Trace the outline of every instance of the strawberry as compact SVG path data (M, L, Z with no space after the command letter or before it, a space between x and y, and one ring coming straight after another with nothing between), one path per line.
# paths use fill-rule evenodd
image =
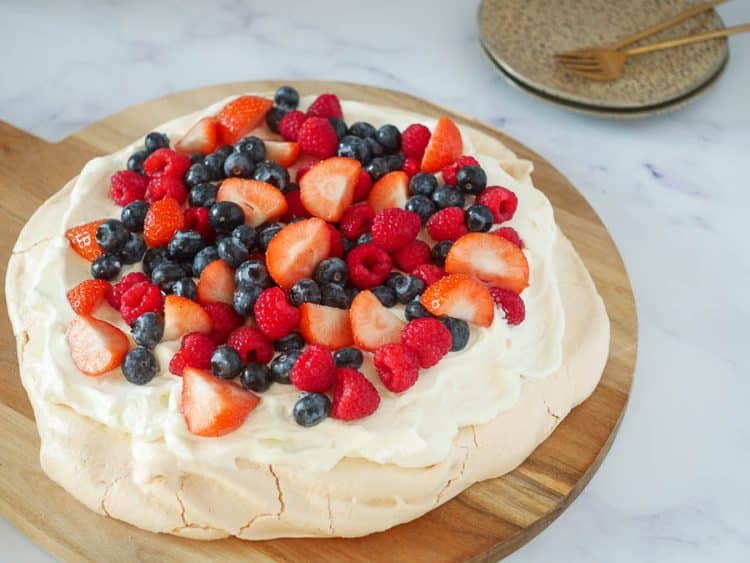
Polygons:
M220 142L224 144L234 145L256 127L263 122L266 114L273 104L270 99L249 95L243 95L226 104L216 116Z
M305 278L311 278L318 263L329 256L331 240L331 236L325 222L317 218L310 218L286 226L272 238L266 253L266 262L271 277L283 288L287 290L298 281Z
M105 220L99 220L89 223L71 228L65 231L65 236L68 241L70 246L76 253L90 262L92 262L102 254L104 253L96 241L96 232L98 228Z
M210 117L204 117L191 127L180 140L175 143L175 151L188 155L198 153L206 155L212 152L218 147L219 141L219 136L217 124L214 118Z
M351 205L355 188L360 177L361 165L357 160L343 157L332 157L321 162L309 170L300 181L301 200L305 207L315 216L334 223L340 219L345 209Z
M103 302L107 294L111 291L111 287L110 283L104 280L96 279L88 279L81 282L68 291L66 295L69 303L73 311L77 314L83 316L89 316L93 314Z
M337 368L335 372L336 380L335 380L331 413L331 417L342 420L353 420L365 417L376 411L380 402L380 397L376 389L370 381L366 379L362 373L352 368Z
M286 168L292 166L298 159L300 152L300 145L295 142L289 142L265 140L266 159L273 161Z
M300 315L299 329L304 338L308 343L317 344L336 349L353 345L353 339L348 310L310 303L304 303L299 307Z
M314 157L324 159L336 155L338 144L338 138L333 127L327 118L317 117L309 117L301 126L298 133L298 140L301 150Z
M108 372L120 366L129 348L129 341L126 335L119 329L110 323L90 317L75 316L68 325L66 332L66 337L74 364L82 372L88 375L97 376Z
M529 278L529 268L527 260L522 250L517 246L504 238L486 233L470 233L461 237L454 243L446 257L445 266L446 271L450 274L462 273L471 275L489 284L519 293L528 286Z
M353 201L358 202L363 200L367 198L369 194L372 187L372 180L370 174L366 170L362 169L360 172L360 176L354 191Z
M183 383L180 408L189 431L195 435L207 437L216 437L228 434L240 427L252 410L256 408L260 401L258 397L230 381L223 380L213 376L210 372L186 366L183 371Z
M334 94L329 93L325 93L318 96L309 107L307 111L307 116L323 118L334 117L339 119L343 119L343 114L338 97Z
M431 313L436 316L441 316L445 315L461 319L478 325L487 327L491 325L494 317L494 302L487 288L480 282L470 276L463 274L452 274L444 277L426 289L421 298L422 305Z
M177 340L190 333L196 333L209 334L212 329L212 324L210 316L203 309L200 305L190 299L175 295L167 295L164 302L164 329L163 340Z
M146 242L149 247L155 247L167 245L177 231L182 229L184 224L183 212L181 206L175 199L168 198L154 202L148 209L144 222L144 228L143 235Z
M373 185L367 199L369 206L376 212L389 208L404 208L409 197L409 177L404 171L392 171L385 175Z
M300 190L292 190L287 192L284 194L287 204L287 211L281 218L282 222L289 223L296 218L306 218L311 216L308 210L304 206L301 201Z
M217 201L230 201L236 203L242 208L245 215L245 223L252 227L256 227L266 222L272 222L278 220L287 212L288 206L283 194L279 190L269 183L253 180L237 178L229 178L223 181L216 197Z
M421 164L421 170L424 172L435 173L441 170L445 166L451 164L458 159L462 152L463 148L463 144L460 131L454 122L447 117L443 116L438 121L427 145Z
M218 302L231 304L233 300L233 296L235 288L234 275L234 271L224 260L214 260L205 267L201 273L197 286L197 294L198 300L201 304L214 303Z
M354 341L359 348L369 351L373 351L382 346L389 343L398 343L405 323L384 306L370 290L363 290L353 299L349 313Z

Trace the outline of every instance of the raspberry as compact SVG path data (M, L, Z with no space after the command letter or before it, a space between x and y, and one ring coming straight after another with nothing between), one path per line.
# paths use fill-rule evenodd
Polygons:
M178 351L170 360L168 369L171 373L175 375L182 376L184 368L186 367L186 362L184 357L181 351Z
M367 289L381 284L387 279L392 267L392 261L390 255L380 247L373 243L367 243L355 247L347 254L346 261L349 271L349 277L353 285L360 289Z
M479 166L479 162L472 156L460 156L455 163L443 167L441 171L443 178L445 184L451 185L455 185L457 180L456 177L458 171L465 166L472 165Z
M238 352L244 363L252 361L256 361L264 364L269 362L273 356L274 352L273 345L260 330L246 326L241 326L233 331L229 336L227 340L227 344Z
M417 213L397 208L389 208L381 211L375 216L371 230L373 238L373 242L388 251L398 250L413 241L417 236L421 228L421 219Z
M210 337L201 333L191 333L184 336L181 343L181 348L179 352L186 366L202 369L210 369L211 357L217 346Z
M419 266L426 264L431 263L431 249L424 241L418 240L414 240L403 247L393 252L392 255L397 266L405 272L409 273Z
M131 287L122 294L120 307L120 311L123 318L128 325L132 324L138 317L147 312L163 313L164 299L159 287L150 282L141 282Z
M452 344L452 335L446 326L435 318L418 318L408 323L401 334L401 343L415 352L422 368L428 368L435 365L450 351Z
M458 207L449 207L438 211L427 221L426 228L429 235L434 241L456 240L468 232L468 230L464 222L464 210Z
M287 204L287 211L281 219L284 222L288 223L295 218L305 218L311 216L310 212L306 209L302 203L299 190L293 190L295 191L290 191L284 194Z
M150 247L163 246L167 245L177 231L182 229L184 224L183 212L179 203L175 199L168 198L154 202L150 207L146 215L144 222L144 230L143 234L146 242Z
M225 303L218 302L204 305L202 306L211 318L212 324L212 331L209 336L217 344L224 344L231 332L243 324L243 320L241 316L237 314L231 306Z
M334 117L339 119L343 119L343 114L339 100L336 95L330 93L326 93L318 96L309 107L307 111L307 116L323 118Z
M344 212L339 223L342 235L351 240L355 240L360 236L370 231L375 215L374 211L367 203L364 203L348 207Z
M305 115L301 111L295 110L284 115L279 122L278 127L279 132L286 141L297 141L300 128L307 119Z
M258 298L254 307L254 314L259 329L269 338L273 340L278 340L291 332L297 325L299 321L299 311L289 303L283 290L278 287L273 287L263 291Z
M330 157L336 154L338 145L338 139L335 131L328 119L321 117L309 117L301 126L298 133L298 140L301 150L313 156L323 159Z
M181 178L165 175L160 176L155 176L150 179L145 194L145 200L150 203L167 198L171 198L177 201L181 204L187 199L187 191Z
M106 280L96 279L88 279L81 282L68 291L66 295L69 303L72 309L76 314L84 316L90 316L101 304L106 296L111 292L112 286Z
M425 126L421 124L412 124L405 129L402 133L402 149L404 156L413 158L421 162L424 153L431 136L430 130Z
M145 282L150 282L150 278L142 272L131 272L120 279L117 283L113 285L111 289L106 296L108 303L115 309L120 311L122 297L125 292L135 285Z
M500 288L492 287L489 291L496 305L504 311L507 323L512 326L520 324L525 318L525 306L523 301L519 295L512 291Z
M306 347L295 363L290 374L291 381L299 390L320 393L330 390L335 381L335 365L333 357L329 349L324 346L313 344Z
M375 387L357 370L350 368L337 368L335 372L335 378L331 415L334 418L342 420L354 420L370 415L379 407L380 397Z
M341 235L334 225L330 224L326 224L330 234L330 244L329 257L344 258L344 252L343 241Z
M295 179L296 183L299 183L302 177L313 167L321 161L318 160L310 160L305 162L299 166L297 170Z
M411 271L410 274L418 278L424 282L426 286L430 286L446 275L446 272L438 266L434 264L422 264Z
M493 219L495 223L500 223L510 220L513 216L517 208L518 202L517 198L514 192L503 187L495 186L490 186L485 189L477 199L477 203L484 205L490 209L493 215Z
M128 170L119 171L112 175L110 179L110 196L114 203L123 207L135 200L143 200L145 196L148 178L134 171Z
M209 220L209 213L207 208L203 207L190 207L184 210L183 216L184 222L183 229L196 231L201 235L205 242L209 244L213 243L216 237L216 233Z
M356 202L366 199L369 194L372 187L372 180L369 174L366 170L362 169L360 172L360 177L358 182L355 188L353 197L353 201Z
M375 352L373 361L379 377L386 388L393 392L400 393L413 386L417 381L419 370L419 358L412 350L400 344L392 343L381 346Z
M191 165L190 157L171 150L167 148L160 148L149 155L144 162L143 166L144 172L148 177L162 175L172 176L176 178L182 179L185 173Z
M517 232L514 228L510 227L501 227L489 233L501 237L511 242L520 248L523 249L525 245Z
M419 172L421 168L420 161L415 158L407 157L405 159L401 169L411 178Z

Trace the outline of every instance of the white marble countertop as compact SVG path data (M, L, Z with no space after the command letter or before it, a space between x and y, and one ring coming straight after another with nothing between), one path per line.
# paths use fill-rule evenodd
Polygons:
M750 35L731 38L731 62L716 87L698 102L673 114L632 122L609 121L567 113L533 100L502 82L486 61L478 45L475 2L391 1L361 3L348 1L284 2L113 2L0 0L0 51L4 75L0 85L0 118L52 141L106 115L155 96L212 83L281 77L356 81L402 90L452 107L497 126L546 157L578 187L604 220L623 254L635 291L640 322L640 357L630 405L612 449L588 487L564 514L536 539L507 559L515 563L543 561L750 561L750 416L750 362L745 354L750 338L750 227L750 184L744 166L750 147ZM51 559L5 520L0 519L0 538L5 560L44 561ZM750 22L750 1L736 0L719 9L728 25Z

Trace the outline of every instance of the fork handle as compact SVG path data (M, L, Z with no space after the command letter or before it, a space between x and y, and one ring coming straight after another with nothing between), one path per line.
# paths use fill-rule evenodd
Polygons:
M633 35L622 39L611 45L611 48L618 50L651 35L672 27L680 23L727 1L728 0L711 0L711 1L695 6L671 18L644 30Z
M726 37L732 35L745 32L750 32L750 23L714 31L657 43L631 49L624 51L625 56L634 56L661 50L708 40L716 38Z

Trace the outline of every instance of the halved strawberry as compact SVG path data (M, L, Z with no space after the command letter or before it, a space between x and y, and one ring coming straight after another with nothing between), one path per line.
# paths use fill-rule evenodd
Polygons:
M79 315L86 316L92 315L95 311L103 302L107 294L111 291L111 284L105 280L97 279L88 279L81 282L68 291L66 295L69 303L74 312Z
M438 121L427 146L421 164L421 170L424 172L435 173L441 170L445 166L451 164L459 158L463 151L463 144L461 134L455 123L447 117L443 116Z
M163 340L176 340L189 333L195 332L205 334L209 334L212 329L211 317L199 304L187 298L175 295L167 295L164 304L164 331Z
M264 120L266 114L273 104L270 99L249 95L243 95L227 103L216 116L220 140L224 144L234 145L238 141L249 133Z
M472 277L464 274L453 274L442 278L427 288L421 298L422 305L435 316L449 316L461 319L478 325L487 327L491 325L494 317L494 301L486 286Z
M369 193L367 201L370 206L376 213L388 208L404 208L409 195L409 177L404 171L392 171L385 175L373 185Z
M245 223L255 228L265 222L270 222L278 220L286 213L288 206L285 198L281 191L269 183L246 179L236 178L230 178L223 181L216 197L216 201L230 201L239 205L245 213Z
M305 339L308 343L319 344L334 349L345 347L354 344L348 310L310 303L304 303L299 307L300 315L299 329Z
M272 238L266 252L266 262L271 277L283 288L287 290L298 281L305 278L312 278L315 269L319 262L328 257L330 252L331 237L326 222L320 219L313 217L286 226Z
M175 143L175 150L181 153L188 155L197 153L204 154L208 154L212 152L217 148L219 143L217 122L211 117L204 117L191 127L180 140Z
M298 158L300 153L300 147L298 143L294 142L289 142L265 140L266 158L273 161L286 168L292 166Z
M304 206L315 216L334 223L340 219L345 209L350 206L353 200L354 190L359 180L361 168L361 164L356 160L343 157L331 157L312 167L300 180L301 199Z
M82 257L91 262L100 256L103 252L96 241L96 232L98 228L105 220L99 220L71 228L65 231L65 236L68 241L71 248Z
M255 409L260 402L260 398L230 381L223 380L213 376L210 372L186 366L183 371L183 384L181 398L181 408L188 430L195 435L207 437L216 437L228 434L240 427L251 411Z
M401 333L406 324L387 308L383 306L377 297L370 290L363 290L354 298L349 312L353 337L354 341L358 347L368 351L373 351L386 344L399 342Z
M529 268L527 260L522 250L517 246L504 238L486 233L469 233L458 239L451 248L446 258L445 269L449 274L462 273L469 274L492 285L520 293L529 285Z
M201 273L197 286L197 294L198 300L201 304L214 303L220 302L230 304L232 303L235 287L234 276L234 271L227 263L222 260L215 260L205 267Z
M110 323L90 317L75 316L68 325L66 332L66 337L73 362L80 371L88 375L97 376L108 372L120 366L129 348L129 341L126 335L119 329Z

